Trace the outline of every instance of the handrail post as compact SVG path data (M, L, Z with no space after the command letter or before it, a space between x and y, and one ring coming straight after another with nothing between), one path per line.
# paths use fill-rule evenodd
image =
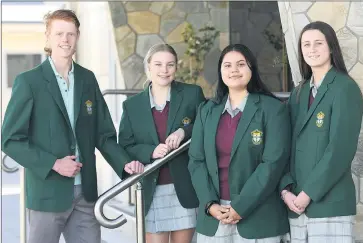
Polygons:
M145 233L145 224L144 211L144 207L143 188L141 182L137 182L136 191L135 189L136 207L136 229L137 239L137 243L144 243L146 242Z
M26 214L25 195L25 168L23 167L21 167L19 171L20 171L20 243L26 243L27 241L27 229Z

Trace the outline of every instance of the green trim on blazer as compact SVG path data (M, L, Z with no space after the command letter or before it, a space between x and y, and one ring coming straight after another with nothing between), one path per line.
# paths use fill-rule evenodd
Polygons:
M284 168L288 161L290 149L290 129L288 113L286 106L274 98L263 95L249 94L245 109L239 122L232 148L229 172L229 180L231 200L231 205L243 219L237 224L238 232L242 237L250 239L257 239L282 235L289 231L289 227L286 210L277 190L278 183L281 178ZM214 218L205 214L205 205L210 201L219 199L219 186L218 163L216 152L216 134L220 118L226 102L226 97L219 105L210 100L200 106L194 126L191 145L189 151L190 160L189 165L192 181L200 202L197 224L197 232L209 236L214 236L217 230L219 221ZM262 133L261 139L255 144L251 133L256 130Z

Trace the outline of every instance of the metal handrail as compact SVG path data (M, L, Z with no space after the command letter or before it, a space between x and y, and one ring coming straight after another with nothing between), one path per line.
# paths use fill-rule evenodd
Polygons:
M107 95L122 95L131 96L139 93L143 91L142 89L106 89L102 91L102 95L105 97ZM132 202L132 194L131 196L132 187L128 188L128 204L133 206L135 204L133 203Z
M94 211L96 218L103 227L110 228L116 228L121 226L127 222L127 220L123 215L121 215L115 219L109 219L104 215L103 210L104 205L110 200L126 189L133 185L137 183L146 176L153 172L169 161L171 159L188 149L191 139L190 139L184 143L177 149L168 154L164 158L155 160L154 162L146 166L143 173L131 175L131 176L117 184L113 187L101 195L97 201L95 205ZM140 182L138 185L138 189L141 190L140 186L142 186Z
M289 98L290 94L290 92L273 92L274 95L279 98L283 100L287 100Z
M134 95L143 91L142 89L136 89L132 90L128 89L107 89L103 91L102 90L102 95L105 96L110 94L115 95Z
M5 160L8 156L9 158L9 156L5 154L5 156L3 156L1 164L2 165L2 169L4 172L11 173L17 172L19 170L19 166L10 167L6 165Z

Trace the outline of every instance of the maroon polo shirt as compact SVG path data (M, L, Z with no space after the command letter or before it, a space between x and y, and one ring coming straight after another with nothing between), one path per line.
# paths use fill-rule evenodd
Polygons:
M166 137L167 123L169 108L169 102L167 102L163 110L161 111L156 110L154 106L152 109L152 113L154 121L155 126L159 140L160 143L165 143ZM168 162L161 167L160 166L160 170L157 184L160 185L168 184L172 183L172 179L170 173L168 165Z
M230 157L232 149L233 142L239 121L242 115L242 112L240 112L232 118L230 114L226 110L221 116L217 130L216 141L216 148L218 163L219 175L220 195L221 199L226 200L230 200L230 191L229 187L228 176L230 161Z

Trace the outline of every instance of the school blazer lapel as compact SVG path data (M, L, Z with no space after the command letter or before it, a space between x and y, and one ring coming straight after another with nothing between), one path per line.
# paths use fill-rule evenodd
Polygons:
M303 129L304 127L310 119L315 110L325 95L328 89L329 84L333 81L336 75L336 72L334 68L331 68L329 72L327 74L318 90L317 94L311 106L303 120L297 132L297 137ZM310 89L308 84L306 84L305 87L308 91L305 90L304 97L305 98L300 105L300 108L305 106L308 107L309 93ZM306 97L307 95L307 99L306 101ZM305 93L307 92L308 94Z
M149 86L147 86L143 92L141 96L142 98L140 106L139 114L141 115L140 117L143 121L144 126L146 126L153 141L156 146L160 143L159 140L156 130L155 124L154 122L150 104L149 90Z
M43 75L47 83L47 87L58 107L61 111L65 120L69 127L70 129L71 127L71 123L70 123L67 111L58 85L57 80L50 64L48 59L42 63L42 67Z
M216 149L216 136L219 123L227 98L227 97L228 96L224 97L220 104L216 105L211 111L210 118L206 121L208 125L206 127L206 133L205 137L207 156L206 154L207 159L208 167L211 172L212 181L213 181L215 188L219 195L219 182L218 163Z
M299 108L299 114L298 112L296 123L294 128L295 134L298 134L300 132L304 121L301 117L304 118L307 116L308 110L308 105L310 93L310 87L308 83L307 83L302 86L299 96L296 98L299 99L299 105L298 110Z
M74 69L74 114L75 124L77 124L78 116L79 118L79 113L81 108L83 88L83 82L84 82L82 78L81 71L80 67L75 63L73 61Z
M249 94L245 108L243 112L240 120L234 137L234 141L233 141L231 154L230 161L232 161L234 155L246 131L258 108L257 104L259 101L259 95L251 94Z
M182 91L182 87L175 81L173 81L171 85L171 93L169 111L167 123L167 127L166 136L169 136L171 132L172 127L173 127L176 116L179 110L181 104L183 100Z

